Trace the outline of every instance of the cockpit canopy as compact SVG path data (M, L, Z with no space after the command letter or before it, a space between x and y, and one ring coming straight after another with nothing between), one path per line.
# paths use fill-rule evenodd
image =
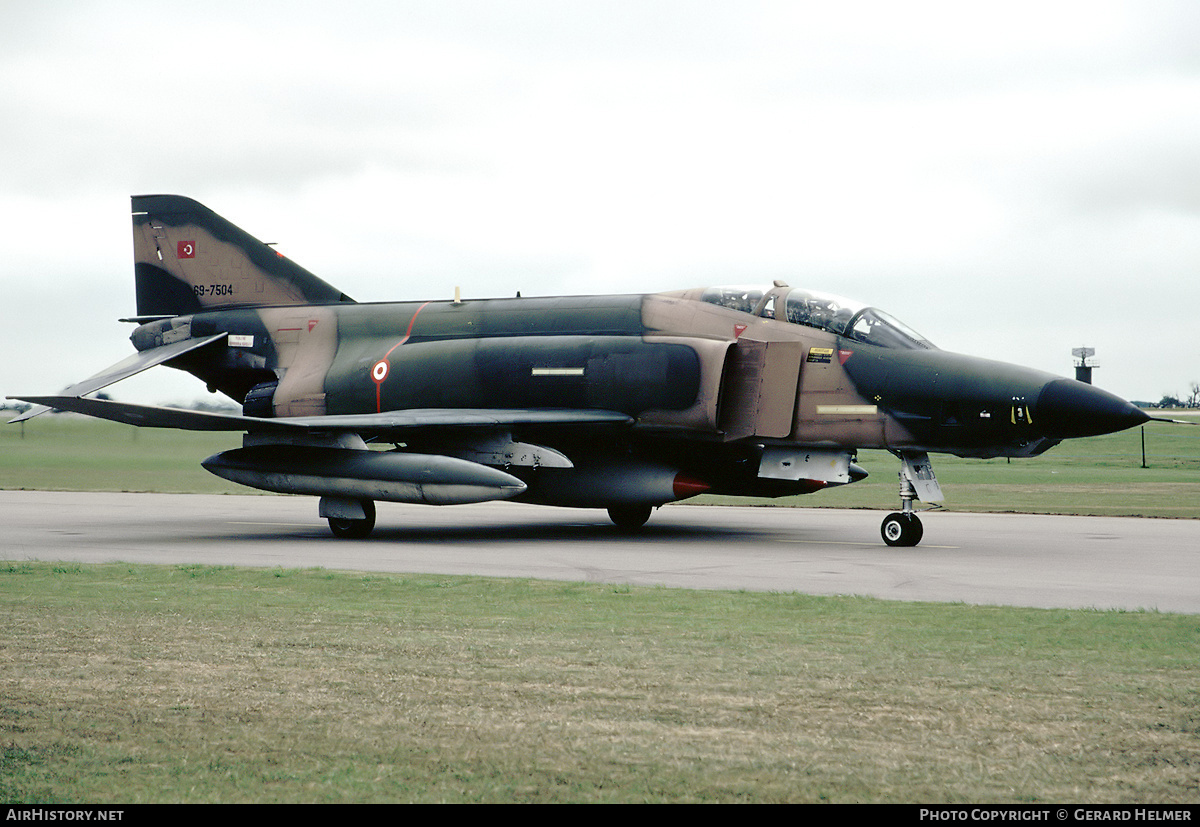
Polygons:
M932 343L903 323L883 311L843 297L804 289L777 285L772 288L737 286L719 286L706 289L699 298L704 301L766 318L770 318L820 329L861 342L881 347L901 349L936 349Z

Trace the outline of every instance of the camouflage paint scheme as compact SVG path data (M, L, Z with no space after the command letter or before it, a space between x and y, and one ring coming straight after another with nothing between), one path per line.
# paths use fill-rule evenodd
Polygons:
M208 470L258 488L322 496L321 510L338 536L365 536L374 524L374 499L447 504L509 497L539 503L607 508L618 526L636 529L661 504L703 492L773 497L855 482L867 475L854 462L858 448L886 448L901 457L901 512L884 521L883 538L891 545L913 545L921 539L913 499L941 500L927 452L983 457L1036 455L1064 439L1110 432L1146 422L1146 414L1111 394L1069 379L940 350L883 313L777 282L769 288L701 288L660 294L358 303L193 200L163 194L132 198L138 325L131 338L138 355L54 396L23 398L50 406L148 426L245 431L244 447L205 460ZM242 416L203 414L93 400L85 395L158 363L185 370L244 406Z

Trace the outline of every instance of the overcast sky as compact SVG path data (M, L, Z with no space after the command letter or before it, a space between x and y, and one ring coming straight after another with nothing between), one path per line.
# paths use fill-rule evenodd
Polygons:
M799 2L611 0L389 0L385 2L0 2L0 395L52 393L132 353L121 317L135 313L129 195L172 192L195 198L360 301L472 297L654 291L778 279L859 299L890 311L942 347L1072 375L1071 348L1097 348L1096 383L1132 400L1184 393L1200 367L1200 2L1175 2ZM158 367L110 390L117 399L171 403L206 397L198 380Z

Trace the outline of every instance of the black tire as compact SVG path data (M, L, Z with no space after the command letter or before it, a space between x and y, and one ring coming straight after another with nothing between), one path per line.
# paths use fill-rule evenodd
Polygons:
M626 533L635 533L647 522L651 514L652 506L631 505L629 506L614 506L608 508L609 517L620 531Z
M881 535L885 543L890 546L901 547L912 547L917 545L923 537L923 526L919 518L914 514L892 513L885 518L881 526Z
M362 504L366 517L362 519L354 519L331 517L327 518L330 529L334 536L340 539L362 539L368 537L373 530L376 520L376 509L373 501L365 500Z

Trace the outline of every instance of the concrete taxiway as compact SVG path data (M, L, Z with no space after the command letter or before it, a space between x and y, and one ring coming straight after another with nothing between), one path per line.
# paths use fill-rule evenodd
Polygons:
M619 535L602 511L492 503L438 508L380 503L376 533L362 541L335 540L318 515L316 498L0 491L0 559L222 565L481 575L694 588L865 595L881 598L1042 607L1148 610L1200 614L1200 521L941 513L924 514L925 540L915 549L885 547L877 534L883 513L850 510L672 505L656 511L640 535Z

